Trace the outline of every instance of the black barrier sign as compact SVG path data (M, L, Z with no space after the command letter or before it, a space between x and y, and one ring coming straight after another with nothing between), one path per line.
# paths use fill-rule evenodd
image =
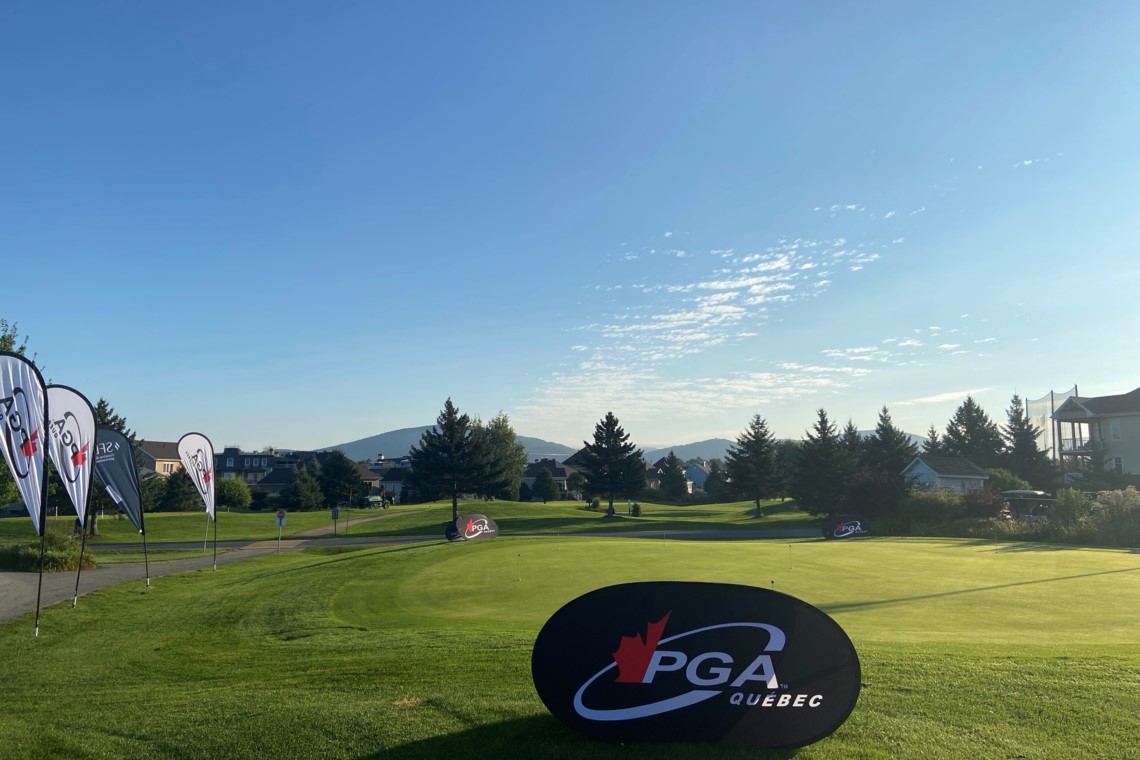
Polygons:
M460 516L455 522L448 525L445 535L448 540L477 540L497 537L499 532L498 526L491 518L481 514L469 514Z
M850 515L839 515L826 520L823 527L823 537L829 539L843 539L848 538L870 536L871 532L867 522L858 516Z
M821 611L791 596L761 588L727 584L679 582L645 582L606 587L577 598L558 610L541 629L532 652L532 674L539 697L557 719L591 738L613 741L745 743L760 747L797 747L822 739L837 729L854 709L860 690L860 664L852 643L838 624Z

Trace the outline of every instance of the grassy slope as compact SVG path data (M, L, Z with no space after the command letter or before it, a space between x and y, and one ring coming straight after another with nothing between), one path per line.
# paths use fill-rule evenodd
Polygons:
M529 683L529 651L538 627L562 604L586 590L623 581L672 578L751 583L790 592L825 609L843 625L861 653L865 688L855 713L833 737L792 754L805 758L888 757L1127 757L1133 755L1140 702L1140 555L1133 552L933 540L675 542L550 537L282 554L164 580L148 593L126 586L97 593L73 611L60 604L44 611L40 640L32 639L28 617L0 628L0 645L8 655L1 692L0 745L10 757L373 757L750 757L757 753L730 747L608 747L584 741L548 716ZM67 695L75 695L84 717L77 729L75 706Z

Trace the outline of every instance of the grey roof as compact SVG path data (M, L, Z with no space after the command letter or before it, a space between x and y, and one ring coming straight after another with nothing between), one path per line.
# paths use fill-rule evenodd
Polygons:
M904 472L911 469L915 463L921 461L941 477L963 477L988 479L986 472L970 460L958 457L919 455L905 468Z
M1074 404L1078 405L1088 412L1090 416L1104 416L1126 414L1140 414L1140 387L1128 393L1097 397L1070 397L1057 411L1054 416Z
M177 442L147 441L144 440L138 444L138 448L155 460L170 460L179 461L180 458L177 447Z

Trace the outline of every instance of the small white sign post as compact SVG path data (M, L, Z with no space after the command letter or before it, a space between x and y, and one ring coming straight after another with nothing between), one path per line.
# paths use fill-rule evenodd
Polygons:
M277 551L279 554L281 543L282 529L286 522L286 514L285 510L278 510L276 513L276 524L278 528L278 542Z

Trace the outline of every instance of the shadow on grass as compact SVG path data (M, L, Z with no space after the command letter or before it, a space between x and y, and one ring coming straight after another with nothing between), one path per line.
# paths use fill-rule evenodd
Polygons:
M537 760L574 757L587 757L593 760L667 757L672 759L725 758L792 758L798 750L761 750L741 745L695 744L611 744L590 740L568 729L551 716L535 716L475 727L468 730L422 740L384 750L364 757L377 760L422 760L445 758L449 760L497 758L533 758Z
M918 601L950 597L997 590L1095 577L1109 575L1140 572L1140 567L1136 567L1041 579L1015 582L944 592L891 599L821 605L818 607L829 613L864 609L903 604Z
M421 542L400 545L395 547L387 545L361 547L362 550L368 550L365 554L344 552L332 555L332 558L322 561L309 563L301 566L268 571L240 581L240 585L247 585L269 577L309 571L315 568L345 562L355 562L367 557L371 557L380 554L390 554L422 548L429 546L448 543L444 541L437 542ZM314 553L318 556L323 556L319 553Z

